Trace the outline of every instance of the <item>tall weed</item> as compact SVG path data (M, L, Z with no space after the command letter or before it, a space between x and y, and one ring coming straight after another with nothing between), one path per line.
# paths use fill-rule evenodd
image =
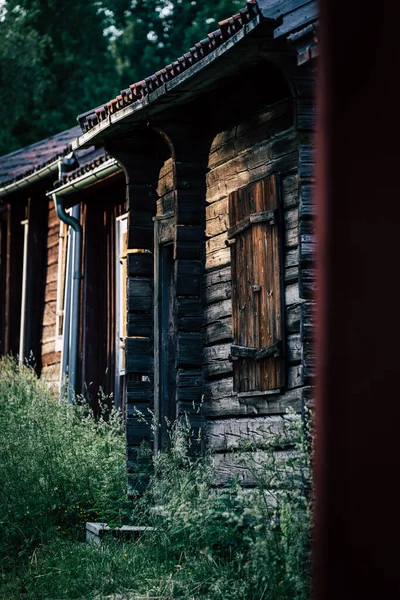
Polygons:
M221 486L218 481L215 457L209 451L201 454L193 450L200 447L185 416L169 426L169 448L155 455L143 446L139 459L150 457L147 489L139 495L126 497L124 426L119 413L112 412L109 419L96 419L84 403L77 402L74 407L59 399L26 367L21 367L10 359L1 359L0 364L0 479L3 483L0 498L0 551L4 561L0 586L0 598L33 600L78 599L98 600L117 593L121 599L135 598L134 594L172 600L309 600L311 584L310 551L311 501L311 423L309 417L291 413L271 420L271 431L241 443L232 453L243 479L233 478ZM135 540L105 539L99 547L83 543L83 527L87 520L149 525L153 528ZM12 561L25 567L12 576Z
M20 365L11 357L0 358L0 555L6 563L34 552L39 546L55 535L82 537L86 520L109 520L118 518L118 512L126 507L125 448L123 423L119 414L113 410L107 421L103 418L94 419L92 412L82 400L73 406L58 397L44 381L39 380L30 367Z

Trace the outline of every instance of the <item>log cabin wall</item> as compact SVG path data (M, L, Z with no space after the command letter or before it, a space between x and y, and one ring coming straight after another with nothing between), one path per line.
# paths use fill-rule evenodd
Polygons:
M300 190L312 180L309 170L307 179L300 167L309 156L310 132L304 126L308 119L298 107L299 103L279 73L262 63L247 71L238 87L236 78L223 82L219 93L214 90L186 107L178 116L173 110L148 122L147 129L113 142L107 150L123 164L126 172L129 210L126 363L127 447L128 471L132 483L145 463L137 460L142 440L150 441L150 447L163 448L163 433L154 439L150 424L137 417L136 411L153 411L161 424L163 417L174 418L186 411L195 427L203 427L206 418L207 440L215 454L219 480L223 482L236 472L232 452L239 440L272 428L289 406L301 411L311 389L305 373L306 355L304 351L305 279L301 272L305 264L299 260L300 224L307 217L299 216ZM232 308L232 251L229 241L233 224L229 209L230 198L253 185L258 191L259 182L274 190L274 206L279 212L280 273L273 276L278 280L282 306L277 308L277 316L282 315L280 365L278 390L264 389L240 393L234 387ZM243 101L242 89L252 88L252 96ZM270 84L266 95L261 71ZM255 216L263 219L268 210L261 209Z
M289 406L300 412L312 396L311 347L313 303L313 226L311 206L311 188L313 180L312 149L312 76L307 73L309 84L306 94L289 95L257 110L216 135L211 146L208 165L206 205L206 252L204 281L204 320L203 324L204 344L205 412L207 419L207 441L215 455L218 483L224 483L235 474L245 484L252 485L251 476L239 467L232 452L241 443L247 440L257 441L262 435L275 431L281 417ZM230 196L271 176L277 173L282 217L280 227L282 258L281 271L282 291L283 333L282 382L278 390L241 393L235 388L232 349L234 343L232 305L232 286L239 283L233 279L232 253L228 232L232 225L229 212Z

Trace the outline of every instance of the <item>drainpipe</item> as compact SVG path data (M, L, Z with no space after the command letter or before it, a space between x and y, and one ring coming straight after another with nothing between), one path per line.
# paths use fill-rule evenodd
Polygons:
M69 354L71 338L70 334L71 330L70 320L71 306L72 271L73 247L73 239L74 233L70 230L68 230L68 250L66 258L65 289L65 293L63 311L63 317L62 340L63 341L61 357L60 382L60 391L61 397L65 397L66 390L65 385L68 372L69 358ZM72 216L76 217L73 210Z
M68 399L69 403L73 404L73 397L77 387L78 356L79 342L80 301L81 280L83 276L81 270L82 244L82 228L78 219L79 213L79 205L73 207L73 214L70 215L66 212L61 199L57 195L57 193L52 193L51 195L55 204L57 215L62 221L72 228L74 232L73 238L74 242L72 273L71 309L70 314L70 340L68 362L68 373L64 373L68 376ZM65 348L65 341L67 330L65 330L63 348Z
M73 207L71 216L66 212L62 202L62 198L73 193L122 170L120 165L116 159L110 158L97 167L66 183L57 188L55 192L48 192L47 195L53 199L58 217L73 229L73 265L68 268L72 271L72 290L68 283L71 278L68 272L68 275L66 294L70 294L71 304L68 314L64 313L64 328L61 373L62 380L68 375L68 401L73 404L73 397L77 387L77 378L79 343L80 297L81 281L83 277L81 270L82 244L82 228L79 221L79 204ZM59 177L62 174L62 158L59 167ZM61 389L66 385L62 382Z

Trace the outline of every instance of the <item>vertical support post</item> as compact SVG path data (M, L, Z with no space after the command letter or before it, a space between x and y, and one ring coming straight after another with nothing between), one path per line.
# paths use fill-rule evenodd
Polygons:
M27 272L28 250L29 219L25 219L20 224L24 227L23 244L23 253L22 276L21 305L20 329L19 350L19 363L23 365L25 358L25 344L26 322L26 307L27 285Z

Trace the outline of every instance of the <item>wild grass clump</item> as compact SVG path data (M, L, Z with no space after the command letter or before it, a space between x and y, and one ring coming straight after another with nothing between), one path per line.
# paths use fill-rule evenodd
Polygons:
M68 537L72 539L83 539L85 522L89 520L115 520L126 505L125 460L125 439L122 419L117 412L95 419L91 410L82 400L74 405L60 399L44 381L39 380L31 368L21 365L11 357L3 357L0 361L0 554L3 570L22 563L25 559L34 557L40 547L55 537Z
M96 422L86 407L72 407L56 399L31 371L4 360L1 364L0 391L1 478L7 483L1 498L3 556L11 551L17 562L24 558L24 568L12 576L9 560L8 573L0 584L0 599L50 600L73 599L102 600L115 597L124 600L143 597L170 600L309 600L310 594L311 455L309 420L293 412L268 420L270 428L235 445L230 461L237 476L226 476L226 467L219 468L216 455L201 453L187 417L183 417L169 427L169 448L155 455L150 453L149 483L145 491L126 502L124 439L122 422L118 416ZM153 527L139 537L131 540L107 538L98 546L87 545L77 533L76 521L93 520L118 521L127 524L145 524Z

